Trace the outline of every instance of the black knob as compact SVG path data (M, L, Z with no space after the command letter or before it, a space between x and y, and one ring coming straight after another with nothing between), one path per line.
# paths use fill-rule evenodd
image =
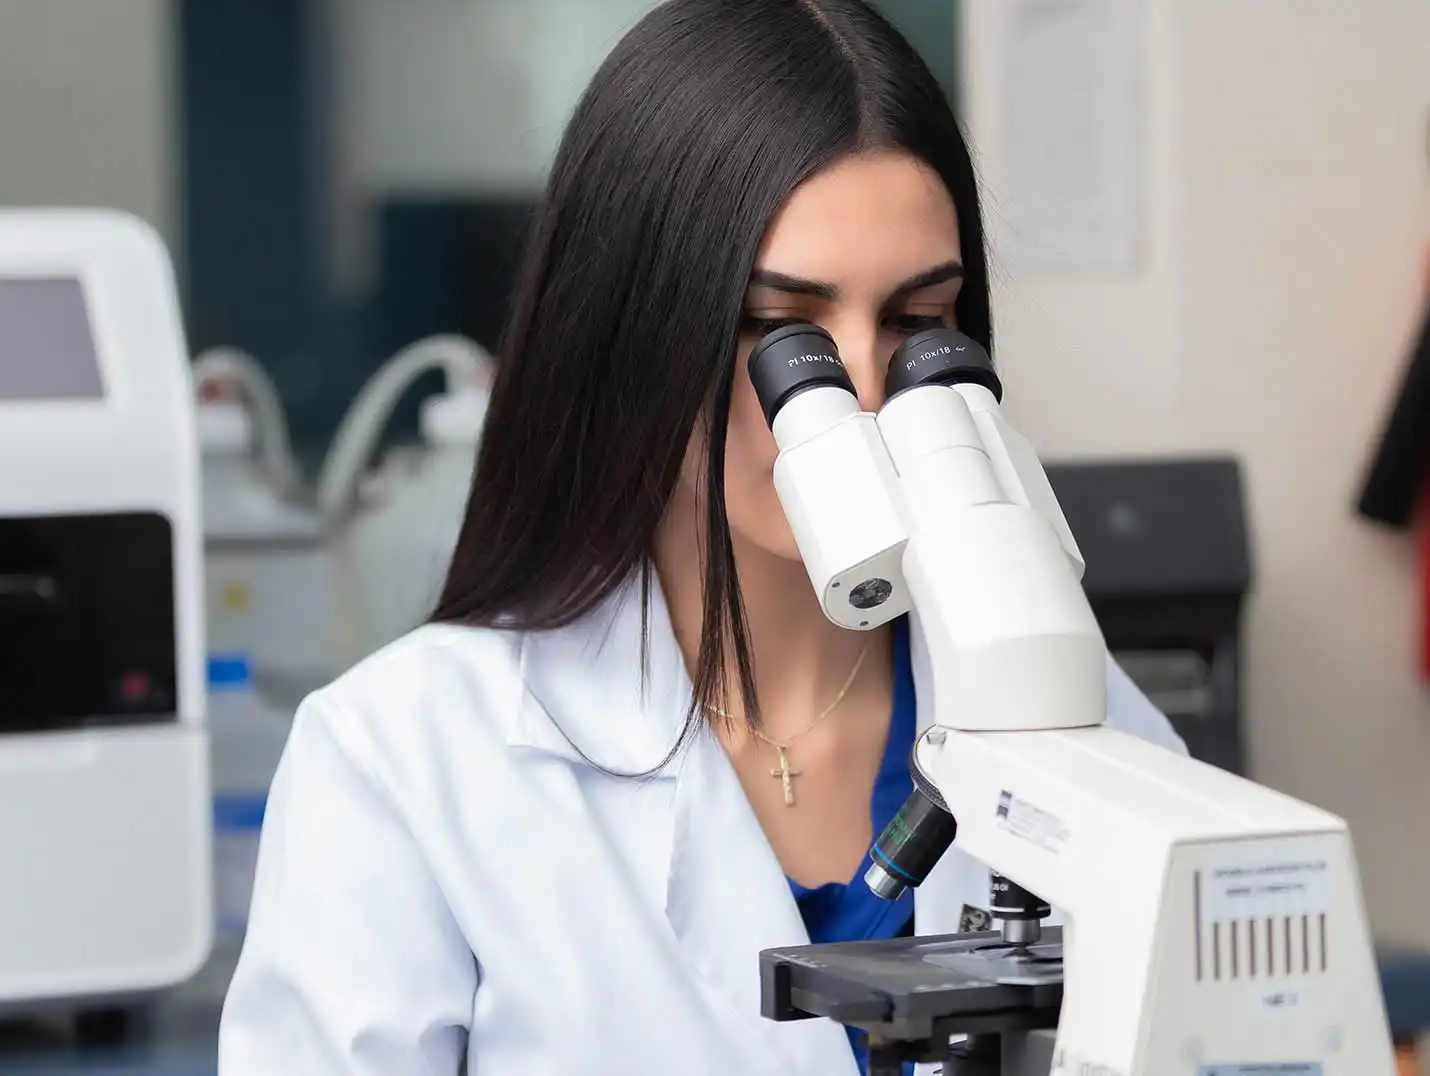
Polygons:
M766 335L753 349L748 360L748 371L767 422L772 425L780 409L797 394L808 389L823 386L842 388L855 396L855 389L843 365L832 336L820 327L805 322L782 327Z
M885 391L886 399L906 389L931 384L955 385L962 383L978 384L988 389L1000 403L1002 398L1002 386L987 351L973 339L952 328L936 328L913 335L897 349L891 359L886 376Z

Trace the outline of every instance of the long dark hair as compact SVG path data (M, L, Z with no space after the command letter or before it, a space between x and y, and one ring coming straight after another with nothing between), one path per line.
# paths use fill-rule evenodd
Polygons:
M703 628L687 734L702 711L727 707L724 655L735 654L746 712L758 721L746 630L725 508L723 464L736 349L747 282L768 223L798 183L859 148L897 147L921 159L940 174L956 205L966 276L955 311L960 330L992 349L987 277L975 176L963 137L938 83L909 43L862 0L672 0L647 15L615 48L586 90L564 134L530 245L502 346L467 512L434 620L536 631L564 626L588 613L639 570L644 599L652 584L649 554L699 418L706 414Z

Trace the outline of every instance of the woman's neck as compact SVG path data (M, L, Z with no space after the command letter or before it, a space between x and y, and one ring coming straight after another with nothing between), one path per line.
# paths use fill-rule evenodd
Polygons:
M867 645L872 659L879 648L886 648L886 629L868 633L843 630L830 622L821 609L802 563L735 539L735 555L763 732L778 741L794 735L837 698ZM654 558L675 634L689 670L695 669L703 627L703 571L694 550L703 549L693 511L676 509L669 513L657 538ZM734 655L726 655L725 672L731 732L737 735L746 724ZM869 660L860 670L872 673L886 662Z

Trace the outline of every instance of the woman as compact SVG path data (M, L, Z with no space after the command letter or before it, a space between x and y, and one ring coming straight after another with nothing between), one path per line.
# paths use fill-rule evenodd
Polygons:
M675 0L651 13L612 53L577 108L558 155L509 326L467 517L434 620L304 702L272 790L247 941L223 1015L222 1076L593 1073L854 1074L857 1045L830 1022L772 1023L759 1015L758 952L821 939L955 931L986 919L988 871L953 849L914 898L882 903L859 882L871 838L906 795L916 720L905 627L845 633L821 615L771 482L775 446L741 362L761 335L789 321L814 321L833 334L865 407L877 409L889 356L911 332L947 324L990 344L989 300L973 167L941 90L910 47L860 0ZM1111 721L1181 750L1165 721L1109 662Z

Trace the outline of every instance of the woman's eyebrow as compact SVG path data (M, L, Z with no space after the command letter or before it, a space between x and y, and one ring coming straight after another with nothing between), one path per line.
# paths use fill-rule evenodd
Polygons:
M830 282L803 278L767 269L757 268L752 271L749 284L753 287L763 287L786 293L810 296L824 300L832 301L838 298L840 293L838 286ZM957 260L951 260L914 275L897 285L890 294L889 299L898 298L950 280L962 278L965 272L963 264Z
M961 261L955 259L929 269L903 281L891 293L890 298L900 298L932 286L952 280L964 278L965 270Z
M757 268L752 271L749 284L753 287L764 287L785 293L805 295L831 301L838 298L839 288L832 283L802 278L767 269Z

